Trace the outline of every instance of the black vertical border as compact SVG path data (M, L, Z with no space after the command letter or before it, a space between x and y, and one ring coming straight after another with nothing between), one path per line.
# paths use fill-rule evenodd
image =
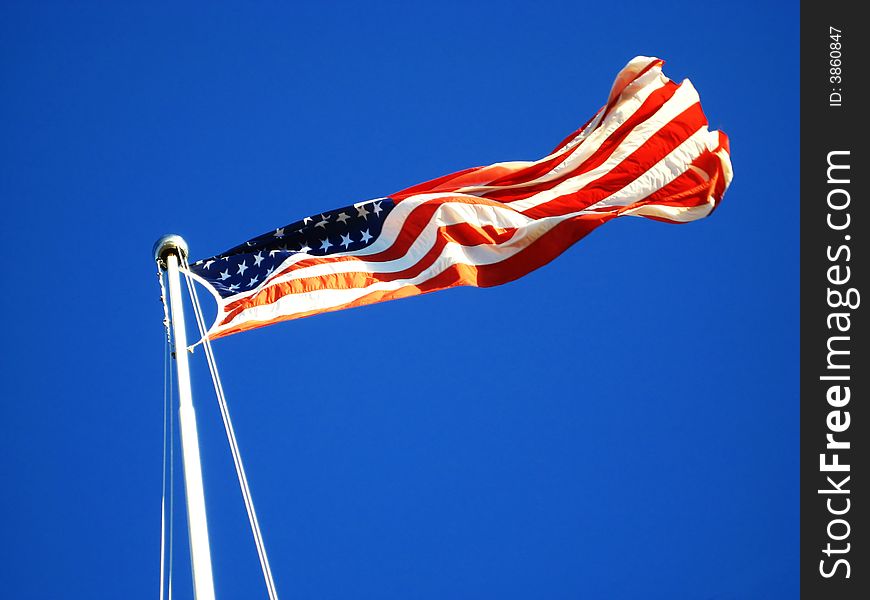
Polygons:
M870 290L867 286L869 265L866 240L870 235L870 217L867 181L870 177L866 148L868 98L864 81L870 74L865 62L870 25L857 14L861 3L812 1L801 3L800 75L801 297L801 415L800 550L801 596L805 598L834 599L870 598L870 536L866 528L868 477L867 458L870 435L866 405L870 400L870 364L867 317L870 306ZM829 412L838 410L842 413L832 416L834 427L843 427L844 411L849 411L849 428L834 435L836 440L851 442L849 450L826 450ZM844 292L853 287L862 295L856 309L829 306L828 289ZM830 80L833 75L831 26L840 30L842 81ZM831 407L826 397L831 384L849 385L851 395L847 406ZM828 338L847 335L849 340L836 340L833 345L851 353L837 356L837 362L850 365L850 369L828 369ZM849 178L849 184L828 183L828 153L834 151L850 151L835 158L838 163L851 165L849 170L832 171L834 178ZM821 472L821 454L839 453L839 462L849 464L849 472ZM828 194L836 188L848 191L849 207L833 211L828 205ZM849 313L847 333L829 329L828 317L832 313ZM849 494L819 494L820 489L831 488L827 475L839 484L845 475L851 478L842 486ZM830 579L820 574L820 560L829 573L839 557L849 561L849 578L842 562ZM836 286L829 281L829 268L839 265L830 275L843 279L848 265L850 281ZM837 537L850 533L843 541L829 538L828 525L837 517L849 522L848 530L842 522L832 524L831 531ZM835 225L842 225L848 212L850 227L837 232L827 224L829 212ZM830 514L826 500L831 499L833 510L844 509L849 498L849 511L839 516ZM822 381L821 375L849 375L849 381ZM825 555L828 542L835 549L849 548L848 553ZM833 203L841 205L847 200L843 192L833 192ZM843 95L839 107L836 100L835 92Z

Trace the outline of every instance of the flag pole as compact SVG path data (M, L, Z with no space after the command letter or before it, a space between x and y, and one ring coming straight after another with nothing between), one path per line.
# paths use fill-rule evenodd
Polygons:
M154 245L154 258L165 267L168 277L172 329L174 342L179 401L179 415L191 561L194 591L196 600L214 600L215 596L211 561L198 436L190 382L186 333L180 283L179 258L188 254L188 247L184 239L178 235L170 234L160 238Z

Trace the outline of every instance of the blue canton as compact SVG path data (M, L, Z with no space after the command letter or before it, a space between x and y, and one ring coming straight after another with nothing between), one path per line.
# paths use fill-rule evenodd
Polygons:
M371 245L380 235L384 221L396 204L389 198L380 198L308 217L252 239L219 255L198 261L190 266L193 272L209 282L218 294L223 298L254 289L271 275L273 271L291 255L302 252L315 257L319 257L342 253L351 253Z

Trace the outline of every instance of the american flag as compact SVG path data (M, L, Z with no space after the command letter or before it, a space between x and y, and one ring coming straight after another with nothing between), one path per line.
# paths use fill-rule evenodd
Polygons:
M709 130L697 93L688 80L676 85L662 73L663 60L637 56L618 74L605 106L547 156L537 161L504 162L447 175L384 197L313 215L255 238L220 255L193 263L191 273L214 292L219 311L208 336L212 339L281 321L464 285L487 287L510 282L549 262L602 223L619 216L636 216L680 224L708 216L717 206L732 178L728 139L724 133Z

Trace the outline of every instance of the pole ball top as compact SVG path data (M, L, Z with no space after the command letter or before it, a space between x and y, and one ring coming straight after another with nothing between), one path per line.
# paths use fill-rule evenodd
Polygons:
M180 235L174 234L167 234L158 239L155 243L153 249L154 257L156 261L161 261L165 259L166 255L173 252L185 257L188 256L188 246L186 242Z

